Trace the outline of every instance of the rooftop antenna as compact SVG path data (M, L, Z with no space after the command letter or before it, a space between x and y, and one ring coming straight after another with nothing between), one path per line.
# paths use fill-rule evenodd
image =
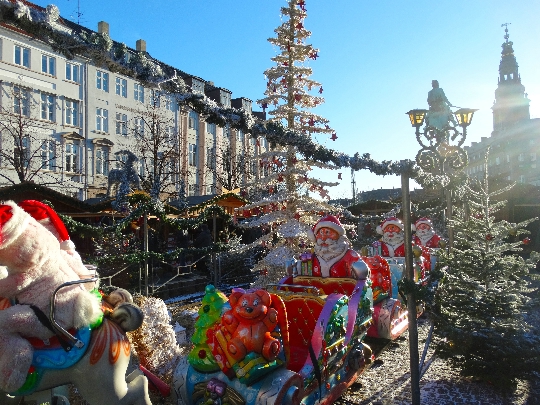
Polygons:
M76 16L78 26L80 24L81 17L83 14L80 9L80 0L77 0L77 10L75 14ZM70 17L73 19L73 16Z

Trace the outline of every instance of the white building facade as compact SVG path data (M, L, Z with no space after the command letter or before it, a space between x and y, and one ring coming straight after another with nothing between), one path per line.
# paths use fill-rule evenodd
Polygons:
M224 189L211 165L225 148L232 148L236 157L246 153L253 158L268 150L268 142L255 140L238 130L223 128L207 122L196 112L178 104L175 95L160 92L159 86L144 84L130 76L96 65L90 58L79 56L69 59L18 27L3 23L0 27L0 118L1 126L0 187L16 184L24 180L39 183L81 200L106 196L110 171L121 166L127 150L136 153L137 131L142 131L144 117L159 95L159 111L167 127L161 130L170 133L170 140L177 150L176 160L170 164L175 173L163 199L175 199L182 188L187 195L219 194ZM244 98L232 99L230 91L164 64L181 77L191 92L202 94L222 107L242 108L251 114L251 100ZM79 29L92 34L90 30L58 18L52 22L57 29L66 31ZM150 59L144 40L138 40L135 49L126 48L130 55L142 55ZM259 176L258 164L252 164L250 174L241 180L248 183ZM109 28L107 23L99 22L97 33L108 38ZM25 156L25 164L17 171L12 156ZM140 161L136 168L142 180L146 174L144 166ZM35 6L32 12L50 15L52 11ZM19 178L27 168L25 179ZM21 130L22 121L26 129ZM19 140L15 135L19 129Z

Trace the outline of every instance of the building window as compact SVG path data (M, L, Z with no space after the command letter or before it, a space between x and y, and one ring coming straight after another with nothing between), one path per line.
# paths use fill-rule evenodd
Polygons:
M80 66L72 63L66 62L66 80L72 81L78 83L79 81Z
M47 73L53 76L55 76L56 72L56 60L54 57L46 55L42 55L42 71L43 73Z
M208 195L213 193L213 185L207 185L206 188L206 194Z
M55 142L51 140L47 140L42 143L41 150L41 161L42 159L41 169L54 171L55 167L55 155L56 157L55 148Z
M244 134L242 130L238 129L237 132L237 141L241 142L243 145L244 141Z
M213 147L209 147L207 148L206 159L206 163L207 167L212 168L210 169L215 169L216 165L214 149Z
M79 147L75 144L71 143L66 143L65 146L65 171L68 172L77 172L78 170L77 164L78 160L78 156L77 152Z
M195 184L190 184L188 187L188 196L195 196Z
M138 83L134 83L134 99L142 103L144 102L144 87L140 84Z
M500 157L497 156L495 160L496 164L496 165L500 165Z
M135 118L135 135L139 137L143 137L144 136L145 122L143 118Z
M166 96L161 93L161 92L154 90L152 90L151 98L152 104L155 108L159 108L161 105L161 98Z
M17 45L15 45L14 50L14 63L21 66L28 68L30 68L30 49Z
M54 121L54 101L55 99L53 95L42 93L41 96L41 119L50 121Z
M175 101L174 101L172 96L168 95L165 95L163 99L165 104L165 107L167 110L174 111L172 112L176 111L176 106Z
M189 165L192 166L197 166L197 148L196 144L189 144Z
M23 115L28 117L30 112L29 107L29 93L27 89L21 88L15 85L13 89L14 105L14 113Z
M188 125L190 129L197 129L198 127L198 114L193 111L190 111L189 114Z
M518 161L522 162L526 159L524 159L524 154L522 153L521 152L518 156Z
M120 135L127 136L127 115L125 114L120 113L116 113L116 134Z
M78 121L78 117L79 103L80 102L67 99L65 101L66 110L66 114L65 116L66 124L69 125L78 126L79 122Z
M25 136L20 139L20 144L18 139L17 143L14 149L14 159L21 167L28 168L30 161L30 138L27 136Z
M97 70L96 73L96 88L101 90L105 92L109 92L109 73Z
M530 155L530 160L532 161L536 161L536 154L535 152L531 152Z
M223 134L224 138L230 138L230 128L229 124L226 124L223 128Z
M104 132L108 132L108 110L101 108L96 108L96 130L99 131Z
M216 124L208 123L207 124L207 132L215 136L216 134Z
M95 160L96 174L104 175L108 175L109 171L109 152L108 148L104 147L98 147L95 152Z
M167 126L165 132L165 138L166 142L170 145L175 145L176 143L175 127L173 126Z
M127 80L122 78L117 77L116 80L116 94L121 96L125 98L127 98Z

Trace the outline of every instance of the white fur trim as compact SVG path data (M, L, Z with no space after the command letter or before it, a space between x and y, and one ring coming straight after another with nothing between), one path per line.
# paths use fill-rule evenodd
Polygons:
M62 241L60 244L60 248L63 250L69 251L76 250L75 244L69 239L68 240Z
M376 232L381 235L383 234L383 229L379 224L376 228Z
M433 228L433 224L432 224L431 220L430 220L426 218L419 218L412 226L412 231L415 232L416 230L417 225L424 224L426 224L430 226L430 228Z
M4 248L9 245L19 237L25 230L28 224L33 218L21 208L16 205L14 201L4 202L4 205L8 205L12 207L11 209L12 217L4 224L0 224L0 231L1 235L2 235L0 239L2 244L0 248Z
M340 236L344 235L344 228L335 223L330 221L321 221L316 224L314 230L313 228L313 233L316 234L319 229L324 227L329 228L337 232Z
M383 234L385 228L389 225L394 225L398 226L402 231L404 229L403 224L400 220L392 219L386 219L382 224L377 227L377 231L379 234ZM380 227L380 232L379 230Z

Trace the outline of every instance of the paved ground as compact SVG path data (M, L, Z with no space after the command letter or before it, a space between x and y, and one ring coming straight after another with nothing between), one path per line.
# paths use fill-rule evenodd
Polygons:
M520 381L517 392L510 398L503 397L491 385L462 378L457 371L440 359L435 359L420 382L421 401L422 405L474 405L533 405L540 404L540 377L534 382ZM396 341L392 343L389 348L380 355L373 366L362 375L356 381L335 405L405 405L411 404L411 397L408 337L407 333ZM426 320L420 318L419 325L420 356L428 330L428 324ZM427 360L432 354L432 350L429 350Z

